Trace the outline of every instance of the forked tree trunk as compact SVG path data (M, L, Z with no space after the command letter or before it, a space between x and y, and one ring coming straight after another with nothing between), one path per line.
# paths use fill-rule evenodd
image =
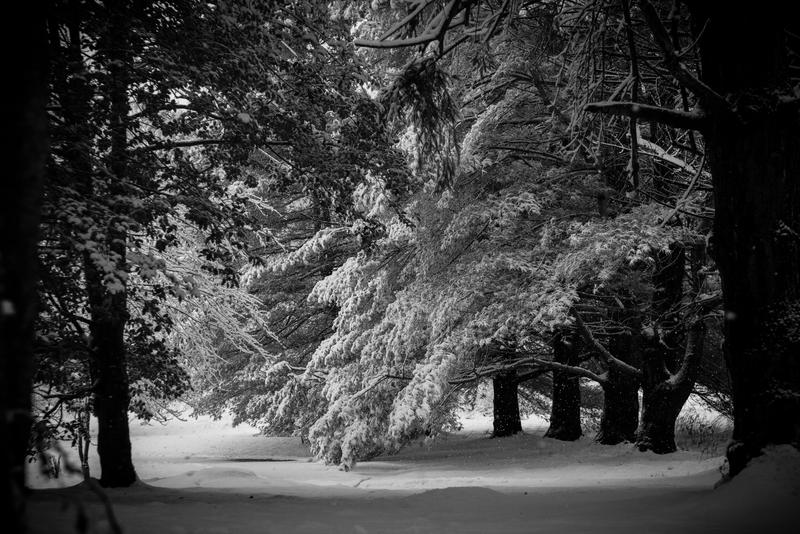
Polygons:
M731 476L736 474L768 444L800 444L800 258L800 117L797 97L793 94L787 55L787 29L796 34L799 26L788 2L766 9L750 9L725 2L691 1L689 5L698 34L704 83L734 106L733 113L710 109L704 134L713 181L715 208L714 233L714 254L722 282L725 312L725 354L732 381L734 408L734 432L728 455Z
M579 376L563 371L553 370L552 402L550 420L550 424L544 436L555 439L566 441L573 441L578 439L582 434L580 414L581 400L580 395ZM578 335L570 335L571 339L565 339L567 333L559 332L554 336L553 345L553 357L555 362L570 365L577 365L578 343Z
M601 417L600 428L596 438L599 443L607 445L614 445L624 442L633 442L635 439L639 416L638 380L613 368L608 370L608 380L602 384L604 396L603 412Z
M503 437L512 435L522 431L519 406L518 393L518 379L515 371L511 371L497 374L493 379L493 437Z
M656 260L657 269L653 277L654 290L652 300L651 312L657 319L657 323L651 334L644 339L644 349L642 353L642 415L636 438L637 447L642 451L649 450L660 454L675 452L674 429L677 417L691 390L694 382L694 374L690 383L674 383L670 380L680 364L678 351L670 348L679 345L681 336L678 331L678 320L666 319L683 298L683 283L685 275L686 256L684 247L674 244L669 252L658 252Z
M660 380L644 388L641 422L637 434L637 446L641 451L650 450L658 454L670 453L677 450L675 439L675 427L677 418L693 389L703 350L705 329L702 319L697 319L689 328L683 360L679 369L673 374L665 373Z
M34 328L36 316L38 270L37 252L42 186L48 154L47 120L48 86L47 43L45 23L45 4L31 1L14 3L4 6L2 50L3 67L7 81L2 113L3 174L0 181L0 517L8 532L25 533L25 468L31 422L31 391L34 366L33 354Z

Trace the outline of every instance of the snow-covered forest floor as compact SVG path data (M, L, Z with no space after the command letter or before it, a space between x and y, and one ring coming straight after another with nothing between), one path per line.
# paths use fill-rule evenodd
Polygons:
M542 438L546 424L534 415L524 422L525 433L511 438L490 439L491 418L475 413L462 420L464 429L434 442L406 448L400 454L360 463L349 473L311 460L307 449L295 438L263 438L250 426L231 427L230 422L199 418L145 426L132 421L133 458L141 481L131 488L106 490L125 533L314 533L451 532L636 533L793 532L800 517L800 454L790 447L771 450L732 482L717 488L722 460L719 435L707 431L702 437L682 435L679 441L685 449L670 455L637 452L631 445L602 446L585 437L573 444ZM31 484L36 488L29 509L34 533L76 532L77 502L88 510L90 532L108 532L108 521L98 498L76 479L45 480L31 465Z

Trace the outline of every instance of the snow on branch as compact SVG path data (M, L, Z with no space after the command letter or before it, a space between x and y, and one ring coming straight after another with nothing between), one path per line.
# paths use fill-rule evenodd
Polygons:
M698 111L687 111L677 110L633 102L617 102L605 101L601 102L590 103L585 106L585 111L612 115L624 116L642 119L648 121L653 121L673 127L694 130L702 129L705 124L705 115Z

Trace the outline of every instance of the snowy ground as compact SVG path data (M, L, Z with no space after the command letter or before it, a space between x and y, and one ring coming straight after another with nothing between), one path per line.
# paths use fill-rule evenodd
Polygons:
M571 444L543 438L543 422L535 417L526 421L524 435L492 440L485 435L492 422L487 417L477 416L464 420L464 430L428 446L413 446L396 455L358 464L350 473L312 461L306 449L294 438L264 438L248 427L231 428L225 421L215 422L207 418L146 426L132 423L134 459L141 482L131 488L106 491L125 533L440 533L685 533L795 533L800 525L800 453L790 447L775 449L730 483L714 489L722 459L703 450L686 450L663 456L635 451L630 445L610 447L597 445L587 437ZM45 480L33 468L31 486L45 489L35 491L30 506L33 533L74 532L78 506L86 508L91 532L108 532L108 522L97 497L83 485L65 487L78 481L74 479Z

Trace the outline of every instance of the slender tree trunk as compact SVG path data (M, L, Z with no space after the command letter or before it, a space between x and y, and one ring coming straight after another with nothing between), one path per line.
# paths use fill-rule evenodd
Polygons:
M84 480L88 481L91 475L89 463L89 451L91 440L90 429L91 413L88 399L84 408L79 414L80 427L78 431L78 442L77 444L82 475Z
M54 63L52 71L53 88L60 106L65 128L65 145L64 155L71 185L90 201L98 194L95 181L92 147L94 143L95 129L91 104L93 92L86 79L81 38L87 12L79 0L71 0L61 13L55 14L50 24L50 46L59 61ZM101 272L96 267L91 255L96 250L88 250L83 253L83 263L89 310L91 318L90 336L86 336L90 357L88 364L91 382L100 388L109 382L103 374L103 361L109 350L102 346L103 334L98 335L110 314ZM88 457L90 439L89 432L90 409L91 403L87 399L85 412L81 412L81 421L78 448L84 480L90 477ZM84 232L91 232L93 241L100 243L104 241L104 231L97 231L106 225L106 221L96 219L93 226L78 229ZM98 418L104 420L104 437L106 416L97 412ZM94 391L95 398L100 394L99 389ZM66 40L61 32L66 29Z
M544 436L565 441L575 441L582 435L580 413L581 402L579 380L579 376L563 371L553 371L552 403L549 427ZM566 332L558 332L554 337L553 344L554 362L571 365L577 365L578 335L572 335L570 340L565 339Z
M112 217L107 226L105 243L108 256L114 263L119 283L113 288L107 287L104 273L92 259L85 262L87 286L91 315L91 353L93 368L96 373L95 410L98 421L98 435L97 442L101 468L100 484L107 487L122 487L131 485L137 478L132 461L128 419L130 397L124 336L125 326L128 319L127 304L127 289L124 278L126 271L127 232L124 207L118 206L119 217ZM109 70L107 91L110 102L110 151L108 164L113 178L108 190L114 194L123 195L125 191L123 186L128 178L127 151L127 131L129 107L128 94L129 78L128 23L125 3L109 1L105 4L109 15L109 28L105 43Z
M734 405L734 438L727 451L731 475L735 475L768 444L790 443L800 447L800 265L800 117L788 67L786 29L797 31L798 25L788 2L769 9L734 8L726 2L689 2L695 26L702 31L700 46L704 82L734 106L734 112L710 110L705 135L709 162L713 178L715 206L714 235L714 256L721 275L725 312L725 354L732 381Z
M34 324L36 319L38 270L37 251L42 186L48 154L47 120L48 86L46 19L46 5L31 1L8 6L4 15L2 51L4 71L8 80L2 114L3 175L0 181L0 470L0 502L3 524L11 532L25 532L25 468L31 422L31 391L34 366L33 359Z
M515 370L496 375L493 379L493 413L494 417L493 426L493 437L503 437L512 435L522 431L518 397L518 382Z

